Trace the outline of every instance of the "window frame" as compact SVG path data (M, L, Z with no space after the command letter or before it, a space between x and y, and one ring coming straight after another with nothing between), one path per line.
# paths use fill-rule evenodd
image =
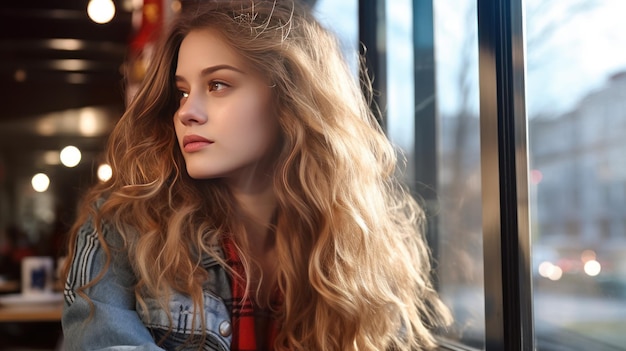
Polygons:
M479 71L481 164L483 205L483 232L485 295L485 347L486 351L499 350L533 350L535 346L532 289L530 226L529 208L527 121L525 106L525 69L523 19L523 0L477 0L478 17Z

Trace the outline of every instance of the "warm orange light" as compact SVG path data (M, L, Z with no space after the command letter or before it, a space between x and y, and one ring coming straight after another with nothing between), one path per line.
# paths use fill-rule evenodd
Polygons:
M591 250L584 250L581 255L581 259L583 263L585 263L591 260L595 260L596 259L596 255L595 251Z

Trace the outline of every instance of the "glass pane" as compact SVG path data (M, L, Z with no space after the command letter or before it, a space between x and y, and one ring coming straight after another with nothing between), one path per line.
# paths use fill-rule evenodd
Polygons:
M480 169L479 108L477 19L476 1L467 0L434 1L437 102L437 138L439 219L438 223L440 291L453 309L455 323L450 336L458 338L463 344L479 348L484 348L485 330L483 262L481 176Z
M403 174L407 182L411 183L415 178L413 156L415 136L414 80L412 75L407 72L413 72L414 59L413 55L412 20L412 0L386 1L386 21L387 27L386 36L387 53L386 57L387 67L387 89L386 130L387 134L407 162Z
M626 23L623 19L626 3L621 0L526 0L527 66L526 92L531 173L531 214L535 326L538 350L626 350L626 161L626 49Z
M438 287L445 303L451 308L456 321L445 337L460 342L464 345L482 348L484 344L484 304L481 205L478 93L478 47L476 31L476 1L468 0L442 1L427 1L396 0L387 2L387 53L388 101L387 130L392 141L402 149L408 160L406 175L421 196L429 218L429 236L436 262ZM427 192L435 195L422 196L423 189Z
M358 77L358 6L358 0L344 0L340 1L326 0L308 0L304 2L315 4L313 8L315 17L327 28L337 35L339 41L345 56L349 61L349 63L353 70L356 80Z

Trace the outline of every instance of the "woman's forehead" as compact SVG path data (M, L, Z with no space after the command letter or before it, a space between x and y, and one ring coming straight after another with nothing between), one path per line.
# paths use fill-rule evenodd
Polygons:
M223 36L213 29L200 29L189 32L183 39L178 50L177 61L177 71L181 69L181 65L194 67L197 66L212 66L220 64L228 64L233 66L244 67L248 65L243 57L233 46L223 39Z

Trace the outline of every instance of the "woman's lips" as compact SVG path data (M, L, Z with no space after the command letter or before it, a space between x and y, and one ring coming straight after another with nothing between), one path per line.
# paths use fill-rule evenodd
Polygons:
M196 135L188 135L183 138L183 150L186 152L194 152L212 144L214 142L203 137Z

